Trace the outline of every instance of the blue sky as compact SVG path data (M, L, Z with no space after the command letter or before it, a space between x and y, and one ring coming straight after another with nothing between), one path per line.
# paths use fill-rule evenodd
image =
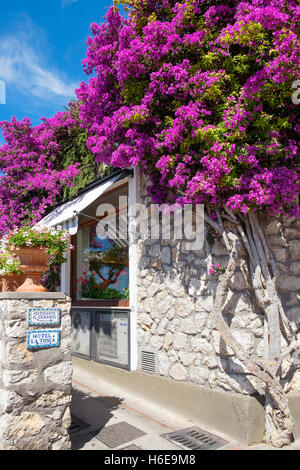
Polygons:
M74 95L74 90L82 80L88 80L82 69L81 60L85 57L87 48L86 41L90 33L90 24L94 22L101 23L105 14L112 3L112 0L1 0L0 5L0 84L6 88L6 103L2 104L0 88L0 120L10 120L14 116L20 120L26 116L30 118L33 125L39 124L41 116L50 117L63 108ZM0 143L3 143L3 137L0 132Z

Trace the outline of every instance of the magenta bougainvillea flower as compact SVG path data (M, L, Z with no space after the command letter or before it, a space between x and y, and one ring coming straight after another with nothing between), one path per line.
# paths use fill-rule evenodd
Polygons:
M245 214L254 209L266 209L272 214L282 213L298 217L298 206L294 200L300 189L299 164L299 106L292 101L293 85L299 77L299 40L297 34L300 10L297 0L230 0L225 2L214 0L122 0L132 9L124 19L115 5L109 9L102 24L92 24L87 53L82 65L90 78L76 90L80 125L88 134L87 145L97 161L121 168L136 166L150 177L149 193L155 202L163 202L172 195L172 202L189 203L204 203L213 207L225 207ZM27 219L38 220L46 209L53 204L62 186L71 183L77 170L73 164L64 170L58 170L56 157L59 150L59 129L78 125L70 112L60 113L33 129L28 119L1 124L7 144L0 148L0 166L5 174L0 189L0 232Z
M87 56L83 61L86 73L92 76L87 83L83 82L76 93L80 104L80 119L89 133L88 144L96 159L120 167L137 166L149 176L151 181L149 191L155 202L163 202L171 193L177 201L186 203L195 202L227 207L245 214L251 209L267 209L271 214L282 213L298 216L298 205L293 202L300 189L298 140L299 134L298 108L292 101L292 84L299 76L299 42L296 29L299 18L299 7L296 1L271 0L234 1L225 2L194 0L180 2L170 1L136 0L133 9L126 20L114 6L109 10L102 25L92 25L93 36L89 38Z
M54 205L64 185L71 185L74 178L78 171L77 165L70 165L65 169L59 169L57 156L60 146L56 133L61 127L71 125L67 120L67 114L59 113L51 120L44 120L40 126L32 127L28 117L18 122L14 117L11 122L1 121L0 125L7 143L0 148L0 167L5 176L1 176L0 197L0 233L4 233L23 224L36 223L42 216L46 209Z

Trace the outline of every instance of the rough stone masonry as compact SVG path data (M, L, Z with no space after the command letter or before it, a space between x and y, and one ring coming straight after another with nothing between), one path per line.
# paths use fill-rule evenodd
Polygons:
M71 446L68 429L71 423L70 411L72 379L71 343L70 299L61 293L24 294L24 293L0 293L0 450L69 450ZM27 330L45 330L54 328L60 330L60 345L56 347L31 349L27 348ZM56 326L28 326L28 308L48 308L50 307L60 308L61 314L60 324Z
M227 266L228 254L217 238L210 245L207 241L202 249L195 251L187 251L183 240L158 240L146 239L138 241L137 270L138 300L137 319L137 334L139 351L154 352L156 373L173 380L200 385L212 389L251 395L256 393L256 378L247 375L242 364L235 358L232 350L226 346L216 329L212 315L214 297L219 277L208 274L211 263ZM265 216L264 225L280 274L278 281L279 292L287 315L300 340L300 220L277 217ZM229 286L225 310L227 321L231 328L232 333L247 351L263 357L263 317L256 303L247 270L247 255L245 250L245 257L240 259L239 266ZM290 376L290 359L283 362L284 371L286 376L285 391L300 392L300 370L298 369ZM141 200L147 207L152 202L145 189L147 183L141 179Z

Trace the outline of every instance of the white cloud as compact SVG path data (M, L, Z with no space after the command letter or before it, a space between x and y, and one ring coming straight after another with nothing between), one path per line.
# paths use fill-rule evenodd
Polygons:
M40 30L32 28L31 24L30 33L26 32L26 28L19 32L15 32L14 36L6 35L0 37L0 77L6 84L7 88L27 96L37 97L41 100L48 101L58 97L65 98L67 101L75 96L74 90L78 84L74 83L68 79L63 72L48 64L49 58L46 58L45 49L44 39ZM42 47L36 45L40 43Z

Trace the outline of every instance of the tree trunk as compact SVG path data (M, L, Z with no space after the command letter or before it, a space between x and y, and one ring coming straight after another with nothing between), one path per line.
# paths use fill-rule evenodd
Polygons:
M276 447L280 447L290 444L293 440L293 421L290 411L287 397L280 382L281 361L299 347L297 337L286 316L276 288L276 283L278 272L275 261L269 246L267 238L259 222L258 217L254 214L239 219L227 210L221 214L217 212L218 222L212 221L210 217L206 216L206 221L222 234L226 246L230 253L228 265L224 274L220 276L216 292L214 304L214 316L216 327L225 343L230 347L244 366L247 374L253 375L259 379L258 393L265 395L266 430L265 441ZM248 252L249 264L249 270L255 295L259 305L265 316L264 330L265 352L265 358L261 359L245 350L234 338L229 327L223 317L223 309L226 297L227 288L241 255L242 243ZM285 351L281 352L281 340L283 336L288 345ZM228 220L231 228L225 228L224 224L228 224Z

